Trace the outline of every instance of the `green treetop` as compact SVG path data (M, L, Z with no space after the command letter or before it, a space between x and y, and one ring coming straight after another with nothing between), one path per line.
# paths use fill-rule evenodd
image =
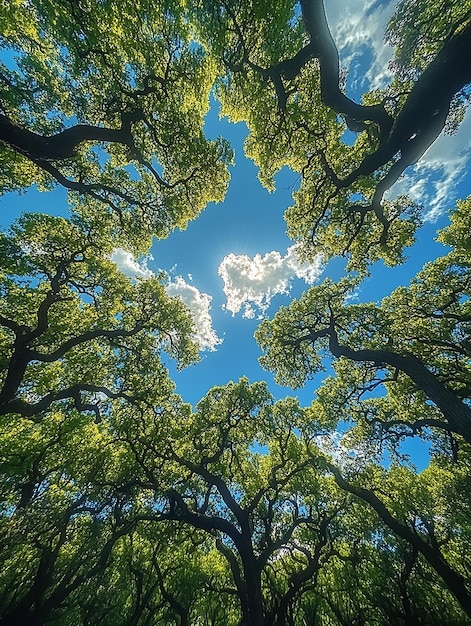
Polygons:
M456 434L471 442L471 421L469 377L470 290L469 259L462 234L469 231L468 201L459 204L451 225L439 238L456 246L450 253L426 265L408 287L400 287L379 304L349 303L358 280L344 279L336 284L328 280L306 292L300 299L279 310L272 320L264 320L255 334L265 354L261 359L261 364L274 372L280 383L298 386L323 369L323 357L330 353L337 360L334 364L337 376L328 380L318 392L319 401L325 404L334 421L340 419L367 421L373 429L412 434L425 428L432 427ZM378 396L378 391L383 385L388 394Z
M329 256L341 254L348 256L352 268L363 270L380 257L390 264L400 262L402 249L410 243L418 223L419 209L409 198L387 199L386 194L407 168L415 163L446 127L455 128L462 117L467 85L471 82L471 72L467 60L471 51L471 28L469 3L438 2L400 2L386 33L396 52L395 71L387 88L364 93L358 103L347 94L336 45L327 20L323 0L286 1L267 8L257 2L222 1L217 9L203 0L195 11L200 21L198 34L220 62L218 91L223 113L235 121L245 120L250 131L245 150L260 168L260 179L269 188L273 188L273 175L286 164L299 173L301 184L295 195L295 203L285 214L290 236L303 243L304 253L308 258L319 252ZM345 142L344 132L351 131L352 141Z
M12 226L11 234L3 234L1 240L1 284L2 300L0 316L2 352L0 406L0 414L17 414L29 417L40 416L55 403L72 404L77 410L94 411L98 420L101 406L114 399L146 398L150 403L160 384L169 385L160 358L161 351L166 351L184 366L198 358L198 349L192 338L194 330L192 319L180 299L169 297L166 293L162 277L133 281L122 274L111 260L112 244L103 233L90 229L79 221L72 223L62 218L28 214Z
M115 212L125 227L137 220L141 226L142 236L153 234L164 236L176 226L183 228L211 201L222 200L228 181L227 166L231 160L231 151L224 140L208 141L203 132L204 117L209 107L209 96L214 77L214 66L193 39L181 4L140 1L60 3L39 0L33 3L16 1L2 5L0 12L1 33L0 43L5 61L1 66L0 107L0 130L2 173L1 186L3 190L22 189L34 183L44 190L58 183L71 191L73 200L86 196L98 201L99 210Z

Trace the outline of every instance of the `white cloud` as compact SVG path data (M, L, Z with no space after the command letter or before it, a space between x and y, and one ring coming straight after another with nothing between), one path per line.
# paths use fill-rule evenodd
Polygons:
M120 271L124 273L127 276L133 278L141 278L146 279L152 277L153 273L147 266L147 258L141 264L135 259L132 253L121 248L115 248L111 256L111 261L115 263Z
M205 293L200 292L196 287L187 283L181 276L178 276L167 285L167 293L171 296L178 296L189 309L194 319L196 328L196 334L195 339L200 346L201 351L207 350L214 351L217 345L221 344L222 340L217 335L212 325L212 320L210 312L212 297Z
M438 179L433 182L433 190L428 203L428 211L425 217L431 221L435 220L440 215L450 208L450 204L456 200L457 196L456 187L466 174L471 156L471 111L469 107L464 119L455 135L446 135L442 134L424 155L415 168L418 174L423 177L429 175L439 175Z
M283 257L278 251L272 251L262 256L258 253L252 258L246 255L236 255L232 253L225 257L217 270L224 283L223 289L227 300L223 308L229 311L234 315L244 308L243 317L248 318L254 318L258 309L259 314L263 314L269 306L272 298L277 294L286 294L290 292L292 280L296 277L302 279L309 284L314 283L319 277L323 268L321 255L317 256L314 263L304 263L299 261L296 251L296 246L292 245Z
M414 200L425 207L425 220L434 221L441 215L451 209L458 196L457 187L467 173L471 156L471 108L468 108L464 119L455 135L440 135L418 162L391 190L391 195L407 194Z
M380 2L376 0L351 0L347 3L343 0L330 0L326 5L327 17L332 34L338 49L342 65L348 69L354 67L361 52L366 51L370 52L372 56L370 64L362 76L357 75L358 66L350 78L353 83L353 87L368 83L369 88L383 87L391 80L391 73L388 66L393 54L393 48L384 42L384 35L386 26L394 11L396 3L391 0Z

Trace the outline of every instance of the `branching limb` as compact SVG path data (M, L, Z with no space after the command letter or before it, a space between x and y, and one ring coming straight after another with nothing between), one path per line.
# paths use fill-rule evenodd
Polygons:
M446 418L450 430L463 436L465 440L471 443L471 408L454 394L449 388L445 386L435 374L429 370L419 358L412 354L399 354L392 351L375 349L355 350L339 343L337 333L330 328L329 335L329 349L336 358L344 357L356 362L371 362L378 366L389 365L406 374L434 403Z
M124 399L131 401L136 398L124 392L113 392L106 387L88 384L76 384L72 386L59 391L47 394L36 403L31 403L19 398L14 399L0 405L0 415L15 414L28 418L39 416L35 421L40 421L40 414L49 409L52 404L59 401L69 399L73 400L74 407L79 411L84 412L93 412L96 417L96 421L100 423L101 419L99 408L99 403L84 402L82 398L82 393L102 394L111 399Z
M392 514L382 500L375 495L372 491L352 484L345 479L338 468L325 460L325 465L333 475L336 482L340 488L367 503L396 535L404 539L414 548L421 553L430 565L442 579L450 591L456 598L467 615L471 618L471 594L462 575L450 566L438 548L432 545Z

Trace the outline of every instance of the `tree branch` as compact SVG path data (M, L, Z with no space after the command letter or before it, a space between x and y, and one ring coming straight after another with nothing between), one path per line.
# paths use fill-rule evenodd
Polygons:
M406 525L393 516L383 502L370 490L353 485L343 478L338 468L326 461L325 463L340 488L362 500L375 510L378 515L388 527L398 536L406 540L411 546L419 551L442 579L450 591L456 598L467 615L471 618L471 595L465 583L464 577L451 567L438 549L428 543Z
M29 403L22 399L18 398L11 400L0 405L0 415L13 414L17 414L23 417L30 418L45 411L55 402L67 399L73 399L75 408L80 411L90 411L95 413L97 422L101 421L98 405L90 403L83 403L81 396L82 392L86 392L104 395L111 399L116 399L121 398L129 400L135 399L133 397L123 392L113 392L106 387L88 384L81 384L79 383L59 391L46 394L42 399L35 403Z
M18 152L33 160L55 161L69 159L75 157L78 146L83 143L90 141L112 143L118 143L134 149L134 142L130 130L130 121L136 121L143 116L138 113L131 117L118 129L79 124L50 136L43 136L15 124L6 116L0 113L0 141L9 145Z
M454 393L441 382L437 376L428 369L419 358L411 354L400 354L386 350L369 349L365 350L354 350L344 345L340 345L336 332L331 329L329 335L329 349L336 358L344 357L357 362L371 362L378 366L389 365L405 373L426 395L439 409L447 420L450 430L461 435L467 441L471 444L471 408L457 397Z

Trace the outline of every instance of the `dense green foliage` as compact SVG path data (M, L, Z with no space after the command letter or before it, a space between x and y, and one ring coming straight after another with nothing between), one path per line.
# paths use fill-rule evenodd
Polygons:
M99 202L98 211L110 210L123 226L138 230L140 238L155 234L163 236L176 226L184 227L210 201L222 200L228 180L226 168L232 153L225 140L207 141L201 128L209 106L209 94L214 78L214 65L192 41L182 6L177 3L135 2L27 2L16 0L2 5L0 46L7 51L8 64L2 64L0 129L2 173L1 190L17 189L35 183L46 190L57 183L73 191L73 203L84 197Z
M395 47L395 76L388 90L365 93L360 104L345 96L335 47L320 0L265 2L151 0L12 0L0 4L0 185L2 192L63 186L69 191L70 219L28 213L0 236L0 626L165 625L263 626L340 625L457 626L471 621L471 272L471 198L460 202L438 239L449 249L380 303L357 302L355 292L374 260L396 265L420 221L420 208L404 195L387 201L384 194L445 128L459 124L471 78L471 10L469 2L418 0L400 2L385 35ZM260 361L283 384L295 389L328 370L309 407L292 397L275 401L264 383L241 380L210 389L194 408L178 395L165 365L170 357L182 368L199 359L194 322L180 299L167 295L164 276L130 279L111 260L115 247L146 253L152 236L162 237L196 217L208 202L223 200L233 153L225 140L208 141L203 130L211 92L220 100L222 114L248 124L247 154L257 163L261 183L273 189L275 173L287 164L301 180L286 216L288 230L305 257L345 255L356 274L337 283L327 280L261 323L256 337L264 353ZM430 465L419 473L400 447L406 440L430 444ZM347 128L355 135L352 143L343 141Z
M336 284L329 280L307 291L300 300L280 309L272 320L264 320L257 332L258 341L266 353L261 359L263 366L275 371L279 382L297 387L323 368L323 359L326 350L339 360L333 364L337 375L327 380L318 393L326 415L330 413L335 420L351 420L359 424L366 422L382 432L390 427L399 437L402 429L413 432L430 426L459 434L471 444L471 411L467 403L471 395L470 382L471 280L469 255L459 235L457 226L462 221L467 232L471 232L469 205L468 201L461 204L457 213L452 215L453 223L439 237L455 247L448 254L426 265L408 287L399 287L379 304L350 302L358 281L345 279ZM380 386L386 388L387 396L373 397Z

